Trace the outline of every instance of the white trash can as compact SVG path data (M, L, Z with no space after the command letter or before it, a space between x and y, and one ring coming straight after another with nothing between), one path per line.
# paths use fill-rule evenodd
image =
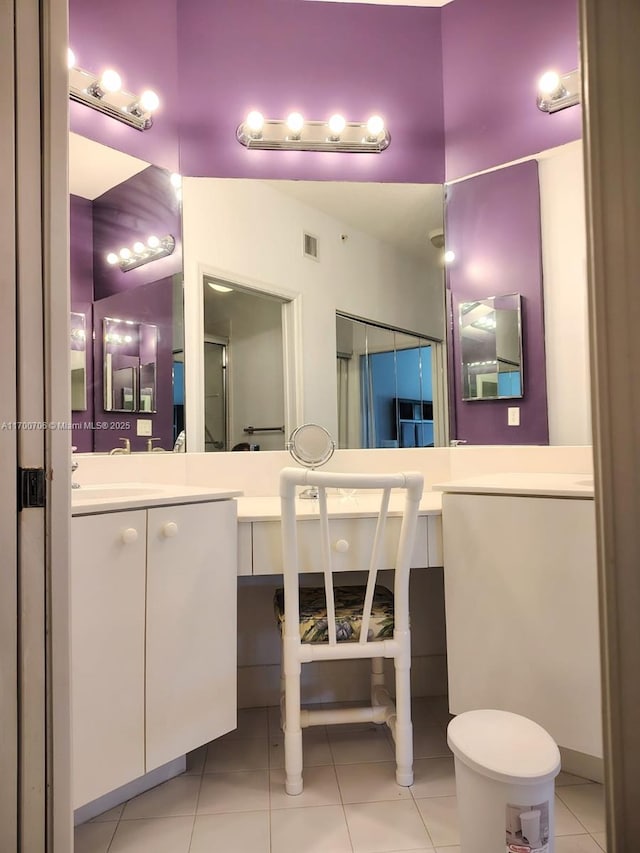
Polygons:
M520 715L498 710L477 710L463 713L450 721L447 732L447 741L454 755L461 853L554 853L554 780L560 770L560 755L556 743L540 725Z

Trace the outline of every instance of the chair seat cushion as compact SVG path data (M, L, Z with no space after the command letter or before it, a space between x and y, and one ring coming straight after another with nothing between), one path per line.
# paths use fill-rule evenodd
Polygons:
M334 597L336 617L336 637L339 642L358 641L360 637L363 604L366 590L365 586L334 586ZM300 633L302 642L315 643L328 641L328 623L325 591L324 587L302 587L299 591ZM393 595L391 591L376 584L368 633L368 641L392 639L394 626L393 611ZM282 633L284 621L284 588L277 588L274 597L274 607L279 628Z

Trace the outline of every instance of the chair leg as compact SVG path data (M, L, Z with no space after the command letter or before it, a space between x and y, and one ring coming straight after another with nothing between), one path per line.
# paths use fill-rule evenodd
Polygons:
M405 653L395 659L396 707L395 741L396 761L396 782L402 786L409 786L413 784L413 739L411 715L410 666L410 653Z
M288 795L298 795L302 793L303 787L302 772L303 766L302 733L300 722L300 702L301 698L300 683L301 664L296 659L290 662L284 657L285 677L285 714L284 737L285 763L285 790Z

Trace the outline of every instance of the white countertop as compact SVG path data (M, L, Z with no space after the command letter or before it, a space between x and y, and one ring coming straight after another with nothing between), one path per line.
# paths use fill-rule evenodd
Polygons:
M582 499L594 499L594 483L592 475L587 473L522 473L512 472L481 475L433 485L433 489L444 492L457 493L557 497L566 497Z
M221 500L237 497L242 494L242 490L235 490L196 486L154 483L114 483L98 485L84 485L71 491L71 507L73 516L121 510Z
M379 508L379 496L360 495L355 497L345 497L338 495L328 495L328 508L331 516L353 518L373 516ZM278 521L281 515L280 508L280 499L278 496L237 498L239 522L269 521ZM418 515L437 515L441 514L442 494L428 491L423 494ZM297 499L298 515L318 516L319 509L317 500ZM391 494L389 516L400 515L405 501L402 496Z

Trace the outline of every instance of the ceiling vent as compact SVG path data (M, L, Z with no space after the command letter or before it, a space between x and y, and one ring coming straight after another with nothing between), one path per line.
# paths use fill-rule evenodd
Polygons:
M308 258L318 261L319 259L318 242L318 238L308 233L303 232L303 255Z

